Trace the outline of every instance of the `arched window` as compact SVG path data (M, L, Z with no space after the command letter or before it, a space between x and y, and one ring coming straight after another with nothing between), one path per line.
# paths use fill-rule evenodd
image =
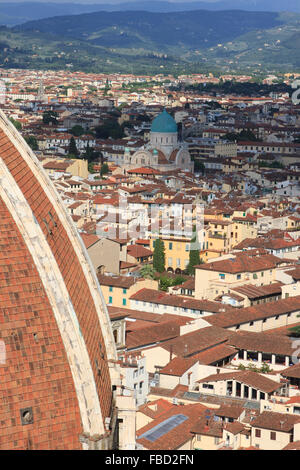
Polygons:
M114 339L116 344L118 343L118 331L116 328L113 332Z

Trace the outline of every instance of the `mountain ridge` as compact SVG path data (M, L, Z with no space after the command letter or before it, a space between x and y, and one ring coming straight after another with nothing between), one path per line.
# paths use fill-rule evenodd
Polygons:
M191 12L156 13L142 11L120 12L101 12L85 14L61 16L32 21L10 28L3 27L0 31L0 66L29 67L71 68L98 71L101 67L107 70L134 71L141 73L151 73L179 71L183 72L216 69L226 71L237 70L264 69L289 71L300 68L300 14L292 13L258 12L248 12L237 10L212 12L205 10L196 10Z
M85 4L75 3L27 2L10 3L4 2L0 4L0 24L11 25L21 24L27 21L37 20L50 17L88 13L100 11L105 11L109 12L116 11L145 11L162 13L165 12L173 12L192 11L202 9L210 11L231 10L277 12L288 11L300 13L300 2L297 0L289 0L289 8L286 7L286 2L281 0L249 0L222 0L215 2L207 2L203 1L191 2L183 2L153 1L143 0L132 2L125 1L118 4L108 4L104 2L100 4Z
M142 11L108 12L104 11L77 15L68 15L27 22L14 28L17 31L32 31L56 35L64 37L87 41L92 44L124 48L128 45L126 40L128 35L144 43L150 42L164 49L171 45L178 47L181 43L191 48L206 47L230 40L254 30L267 29L283 25L284 21L276 12L248 12L237 10L233 10L213 12L205 10L195 10L191 12L154 13Z

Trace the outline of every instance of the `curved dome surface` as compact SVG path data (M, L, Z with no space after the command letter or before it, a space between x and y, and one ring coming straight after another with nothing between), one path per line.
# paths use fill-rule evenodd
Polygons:
M177 130L177 125L173 117L165 110L160 114L153 120L151 128L151 132L160 133L177 133L178 129Z
M109 361L116 361L116 353L110 322L100 287L83 244L53 185L33 153L4 114L0 111L0 286L0 340L5 350L5 359L0 364L0 449L31 450L52 449L82 449L91 446L88 436L102 448L109 432L107 425L113 414L112 382Z

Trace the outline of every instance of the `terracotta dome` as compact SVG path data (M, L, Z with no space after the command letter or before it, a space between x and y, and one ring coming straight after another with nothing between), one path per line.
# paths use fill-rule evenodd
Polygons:
M34 154L2 112L0 112L0 279L0 340L6 354L5 361L0 364L0 449L81 449L90 447L89 437L102 448L106 446L111 430L107 424L113 421L112 379L109 364L117 358L108 314L97 279L83 244L53 185Z

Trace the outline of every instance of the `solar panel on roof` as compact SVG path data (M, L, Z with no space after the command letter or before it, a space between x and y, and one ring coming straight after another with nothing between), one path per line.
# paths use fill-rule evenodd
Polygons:
M175 415L160 423L156 426L150 430L141 435L140 438L144 438L152 442L154 442L162 436L170 431L188 419L188 417L184 415L180 414L176 415Z

